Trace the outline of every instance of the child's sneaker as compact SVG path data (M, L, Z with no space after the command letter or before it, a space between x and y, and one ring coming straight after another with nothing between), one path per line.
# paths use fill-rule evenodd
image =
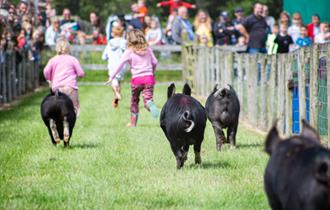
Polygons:
M127 124L127 127L136 127L137 122L138 118L138 113L131 113L131 122Z
M149 108L153 118L158 118L159 114L159 112L156 106L153 102L154 101L149 100L148 102L147 100L147 105Z
M117 99L113 99L112 104L113 107L116 108L118 107L119 103L119 99L115 98Z

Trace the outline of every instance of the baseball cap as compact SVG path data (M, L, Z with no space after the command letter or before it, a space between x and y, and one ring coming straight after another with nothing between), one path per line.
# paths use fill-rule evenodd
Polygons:
M239 7L235 8L234 12L236 13L241 12L243 12L243 9Z
M227 18L229 15L227 11L222 11L220 14L220 16Z

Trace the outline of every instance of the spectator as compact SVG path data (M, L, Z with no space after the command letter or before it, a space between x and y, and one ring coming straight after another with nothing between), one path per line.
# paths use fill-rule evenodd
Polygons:
M35 30L32 36L31 49L32 55L31 60L34 61L40 61L41 57L40 53L43 48L44 44L44 38L43 31L41 27L40 27L36 30Z
M257 2L254 6L254 12L245 19L243 20L242 24L241 24L237 26L242 34L245 36L248 42L248 52L253 54L258 52L263 53L267 52L266 51L265 46L267 31L268 26L266 22L262 15L263 11L263 5Z
M287 13L289 12L283 11L280 13L279 26L281 26L283 24L289 27L290 25L290 15Z
M234 13L235 19L233 19L232 24L232 25L236 26L242 23L243 19L244 19L243 12L242 8L238 7L239 8L235 8Z
M46 14L47 18L46 27L49 28L47 27L51 26L52 22L51 21L53 18L54 17L56 16L56 10L52 7L51 3L47 2L46 7Z
M264 17L269 28L270 29L272 29L274 24L275 24L275 20L274 17L270 16L269 15L269 9L267 5L264 5L263 8L263 17Z
M28 2L25 0L21 0L18 8L18 14L20 18L21 20L24 15L28 15Z
M266 43L267 53L269 55L276 54L278 49L278 45L275 41L277 36L278 36L279 30L278 25L274 24L271 31L272 31L272 33L268 35Z
M61 36L60 21L57 17L53 17L52 24L52 25L47 28L45 37L46 45L51 46L55 46L57 42L57 41Z
M180 8L180 7L184 7L188 9L194 8L192 9L196 8L196 5L185 2L181 0L170 0L168 1L164 1L157 4L157 7L168 6L169 8L169 14L172 14L174 10L176 10Z
M204 11L200 10L197 14L195 18L194 24L197 41L200 45L205 46L211 47L213 46L212 33L212 21L209 15Z
M131 5L132 15L132 19L130 21L128 28L130 31L136 29L143 30L143 26L139 18L138 4L137 6L137 4L133 4Z
M177 10L173 10L173 11L168 18L168 19L165 30L165 34L167 39L170 44L174 43L173 42L172 37L172 31L171 31L173 23L178 13L177 14Z
M17 46L19 49L23 49L25 46L27 42L26 39L26 33L24 29L21 29L21 30L18 36L17 37Z
M232 36L231 44L235 45L238 41L238 39L241 35L242 36L239 31L239 30L236 29L236 26L242 23L243 19L244 19L243 12L242 8L238 7L239 8L235 8L234 13L235 18L232 22L232 25L235 27L234 36Z
M146 6L145 5L145 0L138 0L138 18L139 18L141 23L143 24L148 13L148 10Z
M172 31L172 38L175 44L182 44L183 40L183 34L187 35L188 40L193 41L195 37L192 26L189 21L188 16L188 12L187 8L182 6L178 10L178 15L175 19L173 23L171 31Z
M300 28L302 25L302 18L300 14L301 13L294 13L293 15L293 19L292 24L288 29L288 33L292 38L294 43L296 42L300 35Z
M216 45L223 45L236 44L232 42L231 37L233 35L235 35L235 29L233 25L231 23L229 19L228 13L226 11L222 11L219 16L219 20L213 25L213 32L215 40Z
M321 44L325 43L330 42L330 38L329 23L325 22L324 22L320 24L320 33L314 37L316 38L314 39L315 43L320 44Z
M148 15L144 17L144 22L143 27L145 35L151 27L151 22L152 18Z
M237 47L241 47L246 46L246 40L244 36L240 36L239 38L238 36L238 41L236 45Z
M275 43L279 44L278 45L277 53L288 53L290 49L290 46L294 43L292 38L288 33L288 27L284 24L280 26L280 32L277 36L275 40Z
M73 19L71 17L71 13L69 9L67 8L66 7L63 11L63 18L60 23L61 25L61 32L62 30L65 34L66 39L72 43L77 42L80 44L84 44L84 35L85 34L81 33L79 24Z
M311 45L312 43L312 41L310 37L308 37L308 30L306 26L304 25L302 25L300 29L300 37L297 39L296 44L300 47L306 47Z
M92 44L97 45L105 45L106 43L106 38L104 34L104 28L102 27L100 19L95 12L91 12L90 15L90 22L92 26L92 34L90 35L85 35L85 39L92 39Z
M159 25L158 21L154 18L152 18L150 24L150 29L147 31L146 36L146 40L150 46L156 45L160 45L162 40L162 32Z
M310 40L314 40L314 37L318 34L320 33L320 18L318 14L314 14L312 17L312 23L308 24L307 29L308 27L308 36L312 39Z

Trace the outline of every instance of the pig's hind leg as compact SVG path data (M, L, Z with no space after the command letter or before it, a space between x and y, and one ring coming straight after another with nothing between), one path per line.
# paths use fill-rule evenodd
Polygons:
M63 125L63 129L64 127L63 131L64 141L65 146L69 143L70 135L70 128L69 123L66 116L65 118L64 116Z
M201 151L201 143L203 142L197 142L199 143L195 143L194 146L195 160L195 164L201 164L201 162L202 162L200 153Z
M50 119L49 122L49 124L51 132L52 138L53 136L52 140L54 140L53 143L55 142L55 144L59 144L60 143L60 139L57 129L56 122L52 119Z
M172 151L176 158L177 168L178 169L182 168L184 164L184 157L185 157L183 153L184 153L182 149L178 146L177 145L175 142L171 141L171 147Z
M216 148L219 152L221 149L222 144L225 142L225 136L219 123L216 122L212 124L214 131L216 139Z
M236 146L236 139L237 125L233 126L229 126L227 130L227 137L230 144L230 146L233 150Z

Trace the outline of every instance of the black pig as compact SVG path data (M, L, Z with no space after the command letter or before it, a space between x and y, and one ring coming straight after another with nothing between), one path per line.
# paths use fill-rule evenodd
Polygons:
M204 138L204 132L206 124L206 115L204 107L200 104L197 100L190 96L191 92L189 85L185 84L183 90L183 94L175 94L175 85L172 83L168 88L168 99L162 109L160 119L160 125L164 132L170 144L172 151L176 157L177 167L179 169L183 167L184 163L187 159L188 150L190 145L194 145L195 159L195 164L201 164L201 158L200 153L201 149L201 145Z
M48 129L51 140L54 145L60 143L60 139L64 140L64 145L68 147L76 119L76 112L75 114L73 103L69 97L63 93L56 91L55 92L51 91L51 93L47 95L44 99L41 104L41 115L44 122Z
M207 116L211 123L213 127L216 139L216 148L220 152L222 144L230 142L232 148L234 148L236 144L236 134L239 121L240 104L238 98L234 89L230 86L230 84L228 88L218 88L217 84L214 89L207 99L205 107L206 109ZM225 135L222 129L224 129L227 128L227 141Z
M273 210L330 210L330 151L322 146L320 142L320 138L316 131L303 120L303 126L301 134L282 140L279 136L278 132L275 126L270 130L266 139L265 148L270 157L265 173L264 178L265 189L268 199L270 205Z

